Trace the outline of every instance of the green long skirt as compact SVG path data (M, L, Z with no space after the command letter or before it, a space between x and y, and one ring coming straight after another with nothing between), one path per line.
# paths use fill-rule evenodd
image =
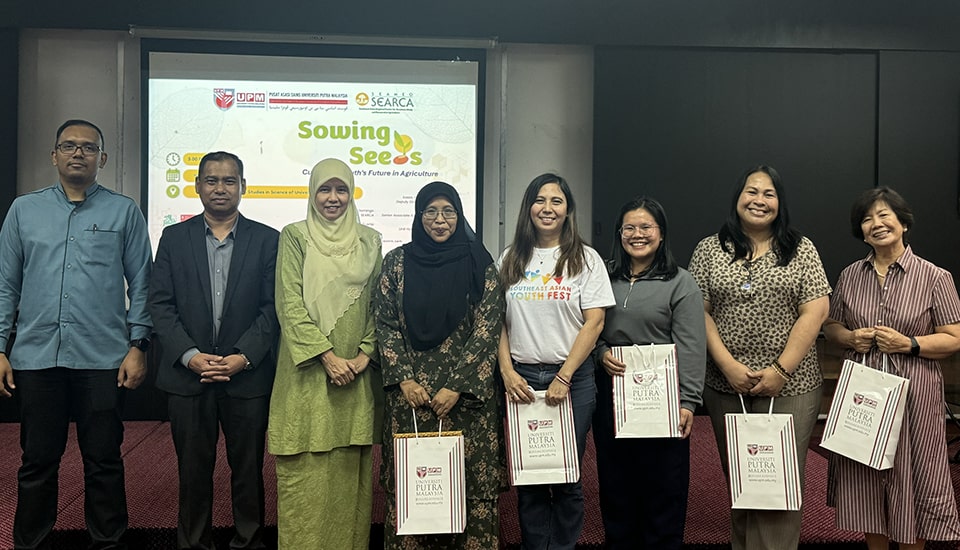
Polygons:
M348 446L321 453L304 453L286 456L276 456L278 507L278 550L311 550L340 549L368 550L372 511L372 446Z

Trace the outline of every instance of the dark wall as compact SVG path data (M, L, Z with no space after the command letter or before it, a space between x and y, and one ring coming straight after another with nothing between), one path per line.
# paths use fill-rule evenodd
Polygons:
M777 167L786 183L793 222L817 244L832 283L843 267L870 250L850 235L849 206L862 189L886 184L900 191L915 210L916 223L909 236L916 253L960 276L960 205L960 53L928 52L858 52L641 49L637 48L598 48L596 55L594 155L594 242L608 255L619 205L636 194L647 194L662 201L670 218L673 250L685 266L698 239L717 230L728 212L732 186L743 169L760 161Z
M761 163L775 166L783 178L792 222L817 245L832 282L841 268L862 252L848 233L847 212L852 199L875 181L876 54L774 51L599 48L596 52L594 149L594 243L603 255L609 254L620 205L640 193L659 199L669 216L671 246L681 265L686 265L698 240L718 230L729 211L732 189L744 169Z
M881 52L880 57L878 140L878 184L891 186L901 192L914 210L915 226L912 230L911 242L916 253L951 271L956 279L960 274L960 220L957 189L960 184L960 61L960 53L920 52Z
M954 0L930 0L912 4L896 0L877 0L870 2L839 2L835 0L687 0L670 2L661 0L605 0L597 2L578 0L500 0L439 2L435 0L369 0L351 3L310 0L283 0L271 3L230 0L143 2L124 0L90 0L81 11L67 0L47 0L39 10L22 0L0 3L0 20L9 26L23 28L125 29L129 26L327 34L337 35L449 37L454 38L495 38L505 42L731 47L861 48L872 49L960 49L960 33L955 32L960 16L960 4Z
M19 41L19 30L14 28L0 28L0 49L3 53L0 57L0 145L0 182L5 182L0 185L0 221L4 218L16 194L17 169L18 103Z

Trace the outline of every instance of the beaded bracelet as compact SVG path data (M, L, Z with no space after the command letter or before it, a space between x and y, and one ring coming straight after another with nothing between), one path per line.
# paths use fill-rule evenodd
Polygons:
M789 381L790 379L784 374L783 370L778 368L774 365L774 369L777 374L785 381Z
M781 364L778 359L774 359L772 365L777 372L786 380L791 380L793 377L793 375L787 371Z

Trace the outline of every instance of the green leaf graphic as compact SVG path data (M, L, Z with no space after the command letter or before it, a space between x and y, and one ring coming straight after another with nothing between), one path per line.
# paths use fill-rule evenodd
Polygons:
M394 130L394 146L401 154L405 154L412 149L413 143L412 138L407 135L402 135L398 132Z

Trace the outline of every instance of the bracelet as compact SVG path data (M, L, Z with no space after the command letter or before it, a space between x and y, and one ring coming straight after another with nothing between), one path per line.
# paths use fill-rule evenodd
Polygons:
M781 364L778 359L774 359L772 365L777 372L779 374L786 380L791 380L793 377L793 375L787 371Z
M777 374L785 381L789 381L790 380L784 373L782 369L776 368L774 365L774 369Z
M563 377L562 377L559 373L555 375L555 379L565 386L569 388L571 387L571 382L569 381Z

